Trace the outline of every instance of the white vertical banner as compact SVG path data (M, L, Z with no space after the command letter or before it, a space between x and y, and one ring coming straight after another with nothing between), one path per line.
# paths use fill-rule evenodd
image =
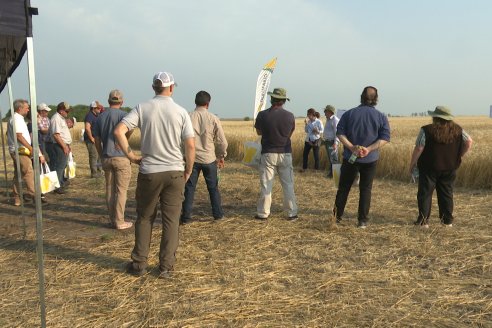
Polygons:
M263 68L259 75L257 82L256 90L255 105L253 116L253 121L255 120L259 112L265 109L266 105L266 97L269 86L271 80L271 76L276 65L277 58L274 58L268 62Z

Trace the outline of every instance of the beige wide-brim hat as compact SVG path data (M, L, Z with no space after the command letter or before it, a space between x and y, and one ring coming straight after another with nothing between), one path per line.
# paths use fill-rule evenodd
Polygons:
M437 106L434 111L428 111L428 114L432 117L438 117L445 120L453 120L454 118L455 117L451 114L451 110L445 106Z

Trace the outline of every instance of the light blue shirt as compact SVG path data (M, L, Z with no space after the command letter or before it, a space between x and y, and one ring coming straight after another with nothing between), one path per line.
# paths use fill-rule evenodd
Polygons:
M305 141L308 142L313 142L319 139L320 139L321 135L323 132L323 127L322 122L318 119L317 118L313 121L309 120L305 127L305 131L307 134Z

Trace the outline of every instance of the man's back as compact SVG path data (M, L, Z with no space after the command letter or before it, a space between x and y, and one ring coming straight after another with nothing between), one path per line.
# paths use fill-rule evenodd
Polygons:
M373 107L361 105L344 113L339 122L337 128L337 135L345 135L352 144L366 147L381 139L389 141L390 137L389 123L386 116ZM377 150L370 153L367 157L360 159L360 162L371 162L377 160L379 157L379 153ZM351 153L349 149L344 149L344 158L349 158Z
M168 171L183 171L184 167L183 154L183 140L194 136L193 130L189 116L186 110L174 102L171 97L159 95L144 103L140 104L127 115L122 121L131 129L139 126L141 133L141 147L142 159L140 167L140 172L145 174Z
M227 143L220 121L217 116L207 111L207 109L198 107L194 112L190 113L190 116L196 138L195 139L196 163L208 164L214 161L218 158L225 157L228 144Z
M120 109L114 108L109 108L100 114L98 118L93 127L93 136L100 138L103 144L103 157L126 157L119 147L116 147L116 141L113 133L114 127L128 114Z
M295 120L292 113L282 108L270 108L260 112L257 117L255 125L256 128L261 131L262 139L262 153L292 153L290 136L295 128Z

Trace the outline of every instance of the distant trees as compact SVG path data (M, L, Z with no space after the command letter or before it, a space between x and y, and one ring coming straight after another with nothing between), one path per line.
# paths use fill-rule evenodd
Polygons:
M429 114L426 112L414 112L416 113L411 113L412 118L413 117L416 117L421 116L419 117L426 116Z

